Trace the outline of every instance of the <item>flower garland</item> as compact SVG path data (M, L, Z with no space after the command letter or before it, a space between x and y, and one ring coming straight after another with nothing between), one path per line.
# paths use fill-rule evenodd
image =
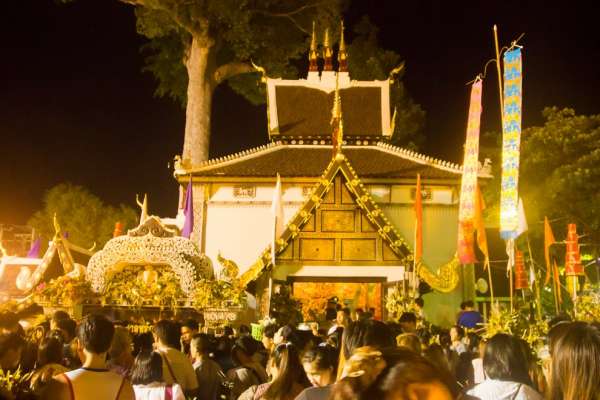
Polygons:
M52 280L48 283L43 282L36 287L33 293L33 297L36 302L40 304L47 304L64 306L68 307L79 304L92 303L96 301L97 295L92 291L90 283L82 277L75 278L67 275L64 275Z
M396 315L397 318L401 316L402 313L407 312L411 312L418 316L418 310L415 303L413 298L404 295L398 287L394 289L389 291L388 295L385 298L385 306L388 312L392 315Z
M194 307L202 309L207 308L213 308L241 306L245 304L246 297L244 289L238 278L229 281L223 280L214 280L202 279L197 282L192 299L192 303Z
M600 286L589 286L584 290L582 294L578 296L574 304L573 314L576 320L591 322L600 322Z

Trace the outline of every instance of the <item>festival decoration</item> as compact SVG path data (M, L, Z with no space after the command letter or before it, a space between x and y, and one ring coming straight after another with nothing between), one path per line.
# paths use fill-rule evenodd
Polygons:
M514 286L516 290L523 290L529 288L529 283L528 276L527 272L525 268L523 251L515 250L515 265L514 276L515 281Z
M36 302L41 305L48 305L69 307L76 305L93 302L96 297L91 288L90 284L84 277L74 278L64 275L47 283L42 283L36 287L33 293L33 297Z
M473 84L471 90L470 104L467 128L467 134L465 148L461 186L459 214L458 257L462 264L468 264L476 262L474 247L474 237L477 195L477 178L479 166L478 160L479 148L480 120L481 115L482 79L477 79Z
M164 265L169 266L178 278L183 292L187 297L193 293L197 279L201 278L213 278L212 268L207 259L200 254L197 247L188 239L177 236L175 232L165 227L157 217L151 216L146 219L144 223L137 228L129 231L127 235L111 239L102 250L93 255L90 259L86 273L94 291L102 294L107 284L107 276L126 265Z
M600 286L598 285L587 287L577 298L574 304L573 314L575 319L592 323L600 321Z
M578 237L576 229L576 224L568 224L566 244L565 270L566 282L566 286L572 297L575 298L579 289L578 276L584 276L584 270L581 262L578 241Z
M192 177L190 174L190 180L186 190L185 203L184 210L185 220L184 225L182 229L181 236L190 239L191 235L194 228L193 203L193 190Z
M415 192L415 201L414 205L415 215L415 241L414 262L415 268L420 262L422 257L423 251L422 247L423 243L423 219L422 196L422 190L421 183L420 174L417 174L417 180Z
M504 92L503 115L503 134L500 215L500 229L501 237L506 240L516 238L518 226L518 191L521 124L522 80L522 72L521 49L517 47L506 52L504 56Z
M337 153L341 152L343 141L343 122L342 107L341 100L339 92L339 73L336 77L336 84L334 97L334 101L332 109L332 117L330 123L332 126L332 154L334 158Z
M3 398L14 398L16 399L33 397L30 391L30 381L35 371L24 373L20 366L14 371L5 371L0 368L0 396Z
M396 287L389 290L387 296L385 296L385 307L390 315L394 315L398 318L405 312L412 312L418 315L418 310L415 303L413 298L408 296L404 295L400 288Z

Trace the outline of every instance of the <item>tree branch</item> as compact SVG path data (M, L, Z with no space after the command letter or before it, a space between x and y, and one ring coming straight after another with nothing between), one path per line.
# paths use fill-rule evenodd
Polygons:
M254 12L270 17L277 18L285 18L291 21L297 29L308 35L312 34L308 30L303 28L292 16L311 8L314 8L326 3L326 1L320 1L311 4L307 4L294 10L287 12L276 13L265 10L255 9Z
M218 67L215 71L213 75L213 79L215 86L232 77L237 75L254 72L257 72L255 68L251 64L242 62L229 62L231 63L224 64Z
M189 21L185 21L181 16L178 9L178 6L171 8L166 6L160 2L149 2L146 0L119 0L120 2L134 6L140 6L145 7L151 10L164 12L179 26L189 33L193 35L202 35L202 31L197 28L194 24ZM201 27L204 21L203 18L200 22Z

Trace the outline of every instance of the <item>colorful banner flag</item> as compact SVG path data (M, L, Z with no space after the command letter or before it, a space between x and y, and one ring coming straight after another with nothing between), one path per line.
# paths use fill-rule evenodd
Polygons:
M479 148L480 122L482 107L481 101L482 93L482 80L478 79L473 84L471 90L469 113L468 118L461 188L459 212L458 258L462 264L468 264L476 262L474 247L474 239L477 192L477 178L479 166L478 160Z
M504 240L517 238L518 220L518 184L521 129L522 81L522 69L521 48L516 48L504 53L504 86L503 109L503 134L500 215L500 234Z
M181 235L183 237L190 238L193 231L194 222L193 209L193 188L191 174L190 176L190 181L186 190L185 205L184 210L185 220Z
M551 275L551 271L555 268L551 265L550 246L556 242L555 238L547 217L544 217L544 251L546 266L546 274L544 284L545 286L549 283ZM556 262L553 263L556 264Z
M414 205L415 213L415 244L414 261L415 265L418 265L422 257L423 249L422 251L423 239L423 229L422 225L423 221L422 211L422 194L420 174L417 174L417 181L415 195L415 201Z
M38 258L40 257L41 245L41 239L39 238L33 242L31 247L27 254L27 258Z
M271 247L271 259L274 267L275 266L276 254L276 243L279 238L283 233L284 229L284 216L283 212L282 189L280 176L281 175L277 174L276 184L274 190L271 211L273 215L273 235Z
M515 263L514 268L515 266L514 273L515 271L514 278L514 288L517 290L529 289L529 285L528 274L525 268L524 257L523 252L515 249Z

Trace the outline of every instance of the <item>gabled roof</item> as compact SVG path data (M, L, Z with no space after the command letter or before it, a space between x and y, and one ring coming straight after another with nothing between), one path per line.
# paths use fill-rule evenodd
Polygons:
M356 203L365 214L369 220L377 229L378 233L399 258L407 262L413 259L412 253L404 239L389 221L380 208L375 202L351 165L349 160L343 153L338 153L330 162L320 179L305 202L287 224L281 236L276 242L277 254L281 253L298 234L301 229L309 220L313 211L320 206L323 199L329 190L333 188L333 181L338 174L342 174L346 180L348 189L352 194ZM241 277L241 281L244 286L259 277L263 270L272 265L270 245L261 253L258 259Z
M12 265L16 265L34 267L24 284L25 288L22 292L26 294L43 281L49 280L70 272L75 268L75 263L85 265L93 253L92 251L82 248L71 243L65 238L56 235L54 239L50 242L47 250L41 259L33 258L19 258L3 257L1 265L3 274L7 266ZM16 276L11 278L13 281Z
M319 177L331 161L332 145L321 144L319 140L309 140L295 141L288 143L277 142L216 159L209 160L194 168L184 168L178 163L175 167L175 176L183 179L191 173L195 177L215 178L222 177L274 177L278 172L283 178L296 177ZM369 142L359 139L360 145L351 141L344 146L344 154L352 164L358 175L364 178L407 178L414 179L418 172L423 178L436 179L460 179L463 170L459 165L429 157L419 153L381 142ZM482 169L478 175L483 178L491 178L490 172Z

